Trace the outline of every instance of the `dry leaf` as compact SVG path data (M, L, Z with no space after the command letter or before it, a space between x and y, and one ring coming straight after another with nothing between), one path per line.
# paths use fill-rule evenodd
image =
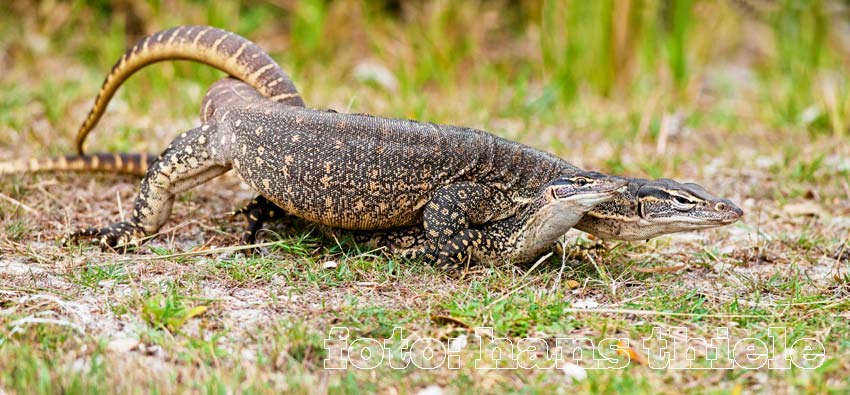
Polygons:
M619 344L618 342L617 354L622 355L627 355L631 361L636 363L640 365L647 365L647 361L645 357L639 352L635 349L629 346L627 341L620 340Z
M792 203L788 204L783 207L783 212L791 216L824 216L825 213L821 206L814 202L810 201L804 201L806 202Z
M470 325L464 322L459 319L453 317L440 315L432 315L431 318L432 321L438 324L445 325L451 324L457 326L462 327L466 329L471 329Z

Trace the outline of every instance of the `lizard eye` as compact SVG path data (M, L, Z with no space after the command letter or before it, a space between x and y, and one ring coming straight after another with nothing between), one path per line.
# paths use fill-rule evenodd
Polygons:
M674 200L678 203L684 205L689 205L693 203L689 200L680 196L674 196Z
M576 185L580 186L584 186L588 184L588 180L583 178L578 178L575 182Z
M674 194L673 198L674 202L673 203L673 208L676 210L686 212L692 209L696 204L688 199Z

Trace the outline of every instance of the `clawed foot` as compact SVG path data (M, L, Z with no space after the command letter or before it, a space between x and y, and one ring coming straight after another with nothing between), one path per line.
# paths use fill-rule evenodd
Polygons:
M254 244L258 233L262 228L265 221L275 217L277 213L277 206L270 202L262 196L258 196L245 206L231 213L232 216L245 215L247 222L247 226L242 237L243 244L248 245ZM255 249L249 249L248 253L256 252Z
M444 251L438 252L431 245L423 246L419 245L408 248L390 248L390 252L397 257L407 260L418 260L424 263L431 264L436 270L453 274L459 273L466 268L466 262L455 259Z
M452 274L456 274L461 273L466 266L465 260L458 260L464 257L457 259L451 255L448 251L443 250L438 252L429 242L429 245L416 256L424 262L432 264L436 270Z
M107 227L99 228L85 228L74 232L62 239L62 244L66 245L74 240L92 238L98 237L101 249L107 251L115 251L123 253L138 247L146 241L146 235L143 229L137 225L127 221L123 221Z
M571 256L574 254L580 254L588 252L605 252L608 248L603 241L599 240L590 244L569 243L563 244L559 242L554 244L552 251L558 256Z
M462 272L466 267L465 262L459 261L457 259L453 259L441 253L439 258L433 263L435 268L440 271L446 272L452 274L456 274Z

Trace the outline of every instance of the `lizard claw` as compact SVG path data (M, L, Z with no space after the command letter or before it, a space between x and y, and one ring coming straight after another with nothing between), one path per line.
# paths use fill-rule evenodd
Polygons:
M451 273L458 273L464 269L466 266L462 263L454 260L448 259L441 259L443 258L437 260L434 264L435 268L440 271Z
M445 251L441 251L438 253L432 248L427 248L423 255L423 261L432 263L437 270L449 273L460 273L465 267L464 261L462 261L460 257L455 257Z
M245 245L255 244L258 233L262 228L265 221L275 217L277 207L262 196L258 196L245 206L230 213L233 216L244 215L248 221L247 228L243 233L242 240Z
M91 227L78 230L68 235L61 240L61 244L65 245L74 240L88 238L99 237L99 243L102 250L107 251L117 251L123 253L134 249L140 246L145 241L146 235L143 229L137 225L127 221L119 222L107 227L99 228Z
M227 215L231 217L235 217L241 215L246 215L251 211L255 209L254 206L255 205L259 203L256 200L252 200L249 204L242 207L238 209L225 213L225 215Z

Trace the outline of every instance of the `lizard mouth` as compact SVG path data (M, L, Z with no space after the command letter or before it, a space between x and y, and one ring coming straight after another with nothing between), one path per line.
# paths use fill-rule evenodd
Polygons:
M674 216L661 219L653 219L649 221L653 222L685 225L689 229L700 229L711 228L731 224L738 221L741 217L738 215L728 215L717 218L710 218L686 216L682 215L683 216Z
M611 200L618 191L626 187L622 187L614 190L602 191L596 191L576 194L566 200L570 201L585 207L590 208L598 204Z

